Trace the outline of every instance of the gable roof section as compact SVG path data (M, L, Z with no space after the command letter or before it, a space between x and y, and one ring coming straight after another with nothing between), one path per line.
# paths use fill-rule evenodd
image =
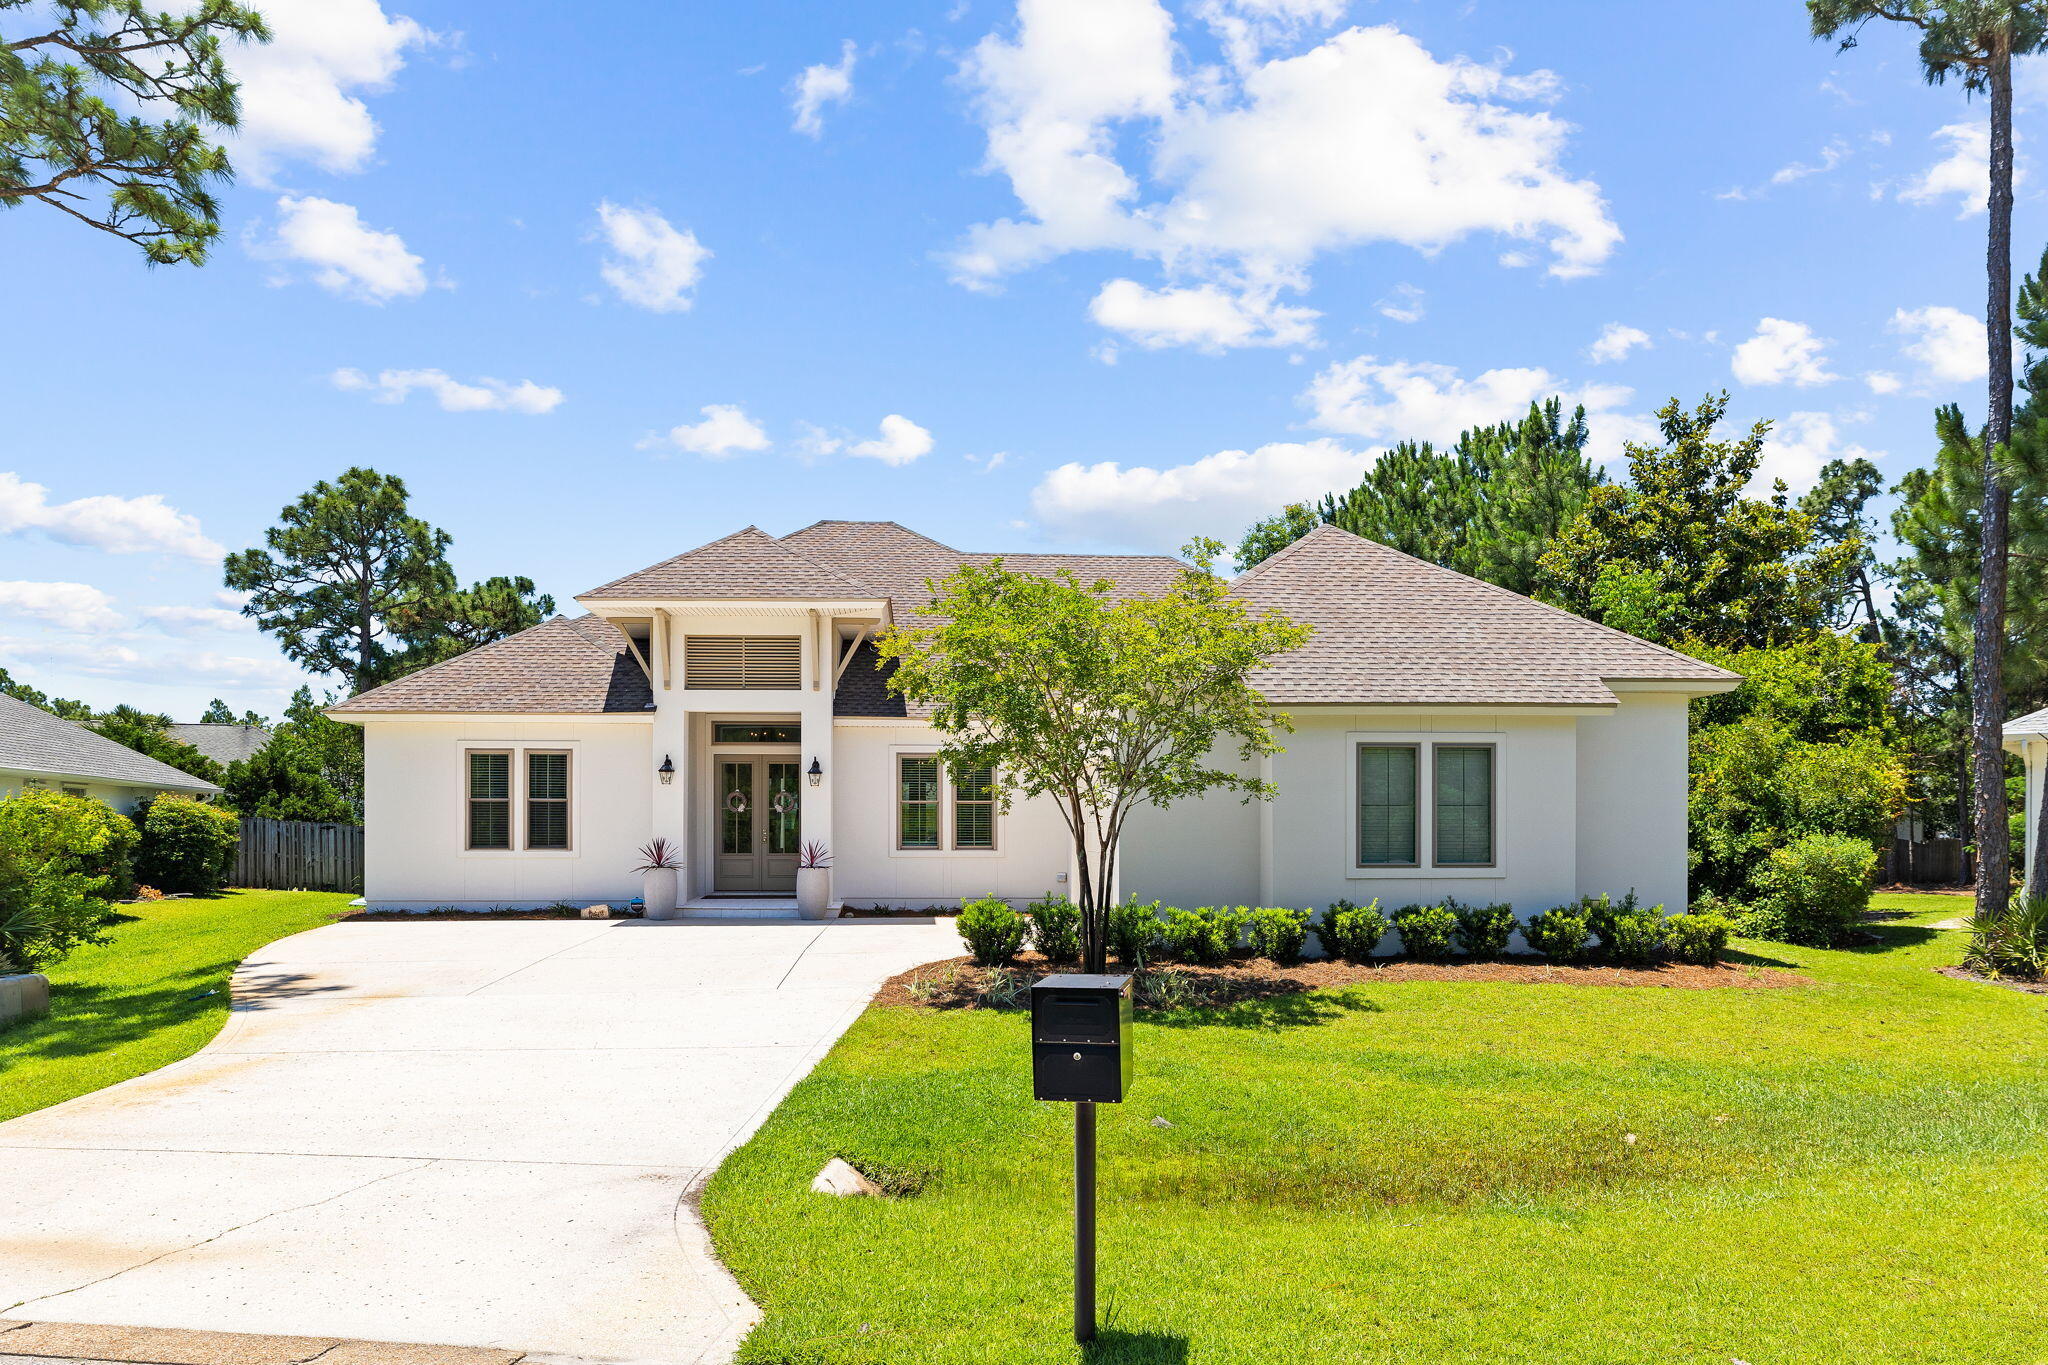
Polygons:
M751 525L742 530L580 595L584 599L633 600L645 598L710 599L840 599L850 596L869 598L883 595L872 586L808 558Z
M653 700L647 678L621 631L594 615L571 619L558 616L537 626L384 684L328 709L337 716L416 712L572 714L646 713Z
M2048 737L2048 707L2024 715L2006 723L2003 728L2003 733L2008 739L2023 738Z
M184 792L212 793L220 790L217 786L135 751L108 738L13 697L0 695L0 768Z
M1733 684L1739 675L1325 525L1243 574L1232 587L1232 595L1315 628L1308 643L1253 676L1252 682L1268 700L1283 704L1469 705L1612 705L1616 699L1605 680L1675 681L1684 684Z
M264 727L245 723L172 723L167 730L168 737L191 746L208 758L224 766L233 762L249 759L266 747L272 738L270 731Z

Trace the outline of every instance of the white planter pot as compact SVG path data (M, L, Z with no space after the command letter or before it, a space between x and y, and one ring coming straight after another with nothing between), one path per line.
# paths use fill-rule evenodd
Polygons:
M826 868L798 868L796 875L796 894L800 916L808 920L821 920L833 917L830 907L830 870Z
M49 990L47 978L40 974L27 973L12 975L0 975L0 1025L22 1018L43 1013L49 1009Z
M643 874L643 898L646 917L650 919L672 919L678 916L678 870L673 868L647 870Z

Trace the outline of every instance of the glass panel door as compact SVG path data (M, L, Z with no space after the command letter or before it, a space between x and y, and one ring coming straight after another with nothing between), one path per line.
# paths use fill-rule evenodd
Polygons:
M754 764L746 761L725 761L721 765L720 804L721 836L721 855L749 854L753 853L754 807Z
M799 765L794 762L769 762L768 768L767 852L776 855L795 855L798 851L800 823L800 806Z

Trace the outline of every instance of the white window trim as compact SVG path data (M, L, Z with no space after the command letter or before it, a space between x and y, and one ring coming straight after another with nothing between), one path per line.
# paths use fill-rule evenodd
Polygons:
M912 859L954 858L967 859L998 859L1006 856L1006 815L999 800L994 811L994 847L985 849L957 849L952 847L955 837L954 789L950 767L940 761L939 806L939 846L934 848L904 848L900 846L900 760L905 757L938 757L939 746L934 744L901 744L890 746L888 763L889 857Z
M458 857L483 859L556 860L581 858L582 844L580 824L584 801L582 796L583 766L579 740L510 740L485 736L460 740L454 746L455 815L451 835ZM505 752L511 754L511 848L502 849L476 849L468 848L468 755L473 752ZM569 753L569 847L565 849L531 849L524 847L527 838L526 783L526 754L530 752Z
M1503 786L1509 762L1506 731L1350 731L1345 735L1344 761L1347 767L1343 857L1348 881L1401 881L1461 879L1496 880L1509 876L1504 825L1507 807ZM1417 863L1402 865L1362 865L1358 863L1359 745L1413 745L1418 751L1417 796ZM1483 745L1493 747L1494 862L1486 866L1435 863L1435 747Z

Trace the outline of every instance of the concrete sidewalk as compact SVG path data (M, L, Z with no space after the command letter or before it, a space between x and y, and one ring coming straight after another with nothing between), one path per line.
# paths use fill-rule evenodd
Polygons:
M338 924L272 944L242 966L229 1026L201 1053L150 1075L0 1125L9 1179L0 1183L0 1318L497 1347L549 1357L669 1363L722 1361L755 1319L754 1309L713 1255L687 1198L830 1046L889 975L962 950L950 922L847 920L817 923L502 921Z

